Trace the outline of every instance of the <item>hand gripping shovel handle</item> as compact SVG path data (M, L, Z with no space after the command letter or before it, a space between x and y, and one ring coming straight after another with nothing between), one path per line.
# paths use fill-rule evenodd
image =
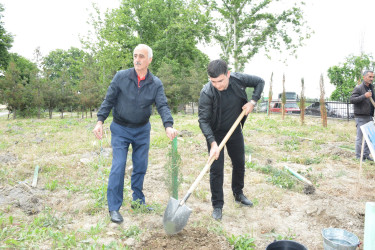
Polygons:
M184 204L191 194L195 189L212 164L215 159L214 157L209 157L207 162L206 164L199 175L190 188L187 193L181 201L180 204L180 206L184 205ZM222 141L219 146L219 153L225 145L228 140L231 136L238 125L245 115L246 111L247 110L243 110L230 129Z

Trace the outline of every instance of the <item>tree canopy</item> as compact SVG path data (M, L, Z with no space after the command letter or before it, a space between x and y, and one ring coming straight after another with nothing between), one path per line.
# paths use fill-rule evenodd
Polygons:
M114 73L120 69L133 67L133 51L136 45L141 43L149 45L153 50L153 60L150 66L150 70L162 79L167 88L171 87L174 91L166 91L170 103L175 107L183 102L182 96L186 96L186 91L195 88L185 82L186 73L192 70L199 71L198 75L202 75L209 60L207 56L197 48L198 42L209 40L211 28L208 12L202 11L200 0L185 1L181 0L148 0L144 1L132 0L123 0L120 7L106 13L103 21L99 14L90 21L98 37L94 42L90 39L83 42L94 55L105 75L104 80L113 77ZM201 87L208 77L204 77L197 83ZM167 70L171 75L166 77ZM108 79L105 84L109 84Z
M3 16L2 12L4 11L4 8L2 3L0 3L0 70L5 70L7 69L10 58L9 50L12 46L13 40L13 36L9 33L8 33L4 27L4 24L2 20Z
M372 57L372 55L367 55L363 53L358 56L351 55L346 58L344 62L337 65L333 66L328 69L328 76L332 84L336 86L336 89L332 92L331 96L332 100L349 99L354 87L358 84L362 82L362 72L367 69L371 70L375 70L375 62Z
M288 4L277 0L223 0L219 1L213 0L205 0L205 4L212 10L212 15L216 22L216 26L214 34L215 40L220 44L222 51L221 57L233 65L235 71L243 71L245 64L250 61L253 56L263 50L269 58L271 51L288 51L295 56L297 48L303 45L304 40L310 37L311 32L303 17L304 15L302 7L305 3L301 2L289 8L284 6Z

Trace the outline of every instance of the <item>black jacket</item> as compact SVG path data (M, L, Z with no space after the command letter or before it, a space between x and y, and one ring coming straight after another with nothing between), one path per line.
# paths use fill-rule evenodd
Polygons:
M108 88L105 98L97 114L98 120L103 121L107 118L112 108L113 108L113 121L121 125L128 127L138 127L148 123L152 110L152 104L155 104L163 122L164 127L171 127L173 124L173 120L166 98L161 80L148 71L145 80L141 82L141 87L138 89L138 80L136 72L134 68L133 68L117 72Z
M355 117L373 116L373 105L370 100L370 99L365 97L365 93L367 92L364 81L362 84L356 86L353 91L350 98L350 103L354 104L354 113ZM372 95L374 99L374 89L373 84L370 84L369 87L372 92Z
M199 105L198 112L198 117L199 125L208 143L211 144L215 139L214 133L220 128L221 118L220 96L220 92L213 86L211 82L208 82L203 88L200 93ZM248 102L247 95L245 91L246 87L253 87L254 89L252 97L252 100L257 101L260 99L264 86L264 80L261 78L256 76L239 73L231 73L229 81L231 85L236 96L242 100L243 105ZM246 116L241 122L243 127L243 125L246 119Z

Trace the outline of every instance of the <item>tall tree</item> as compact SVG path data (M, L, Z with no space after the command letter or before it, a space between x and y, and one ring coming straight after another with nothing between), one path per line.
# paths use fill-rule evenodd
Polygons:
M86 62L88 55L85 51L72 47L67 51L59 49L51 52L43 59L43 67L50 84L55 87L54 90L57 99L52 101L50 100L49 96L46 96L48 103L49 109L54 108L56 101L58 109L61 113L61 118L63 118L64 111L71 110L75 103L76 99L74 98L79 90L79 84L83 73L82 71ZM50 88L46 88L46 91L51 92Z
M1 98L0 102L7 104L7 109L13 113L13 118L16 118L19 112L22 112L21 115L28 115L33 107L33 103L32 86L31 86L34 81L36 77L37 72L37 68L35 64L23 57L15 53L10 53L10 61L8 67L0 81L0 86Z
M90 49L101 67L103 71L103 79L112 78L115 72L120 69L133 67L132 62L132 54L134 49L137 44L142 43L149 45L153 50L153 61L150 66L150 70L159 77L160 72L159 68L166 67L171 69L175 78L170 84L165 84L166 93L170 87L174 91L169 91L170 95L167 94L168 100L172 94L175 100L169 100L172 105L176 105L183 100L177 96L183 96L183 92L186 88L185 83L183 78L188 70L194 67L197 71L204 70L209 61L208 57L197 48L198 41L202 41L209 40L211 29L208 13L201 10L201 0L191 0L187 1L179 0L147 0L143 1L133 0L123 0L119 8L106 13L103 20L99 15L91 21L97 36L95 40L90 39L83 42L89 50ZM104 84L109 85L109 79Z
M243 71L245 64L257 53L264 49L267 57L272 50L283 51L287 50L292 54L296 54L296 49L302 45L304 40L310 37L310 30L303 18L302 1L289 8L287 1L271 0L223 0L219 1L213 0L205 0L206 5L213 10L212 15L216 21L216 27L214 37L221 47L222 51L222 57L234 66L234 71Z
M346 58L345 62L329 68L328 71L328 77L331 83L337 87L331 94L331 99L336 100L347 100L350 96L356 84L361 83L362 79L362 71L366 69L375 70L375 62L372 55L367 55L363 53L358 56L351 55Z
M5 30L3 21L2 21L4 8L2 3L0 3L0 71L3 71L7 69L10 58L9 50L12 46L13 40L13 36Z

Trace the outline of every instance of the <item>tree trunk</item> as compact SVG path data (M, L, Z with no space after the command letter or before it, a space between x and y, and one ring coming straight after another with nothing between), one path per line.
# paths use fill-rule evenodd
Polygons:
M42 108L38 107L37 116L38 119L40 119L41 115L41 109Z
M14 109L13 112L13 119L16 119L16 109Z
M49 110L49 118L52 119L52 109L51 108L47 109Z

